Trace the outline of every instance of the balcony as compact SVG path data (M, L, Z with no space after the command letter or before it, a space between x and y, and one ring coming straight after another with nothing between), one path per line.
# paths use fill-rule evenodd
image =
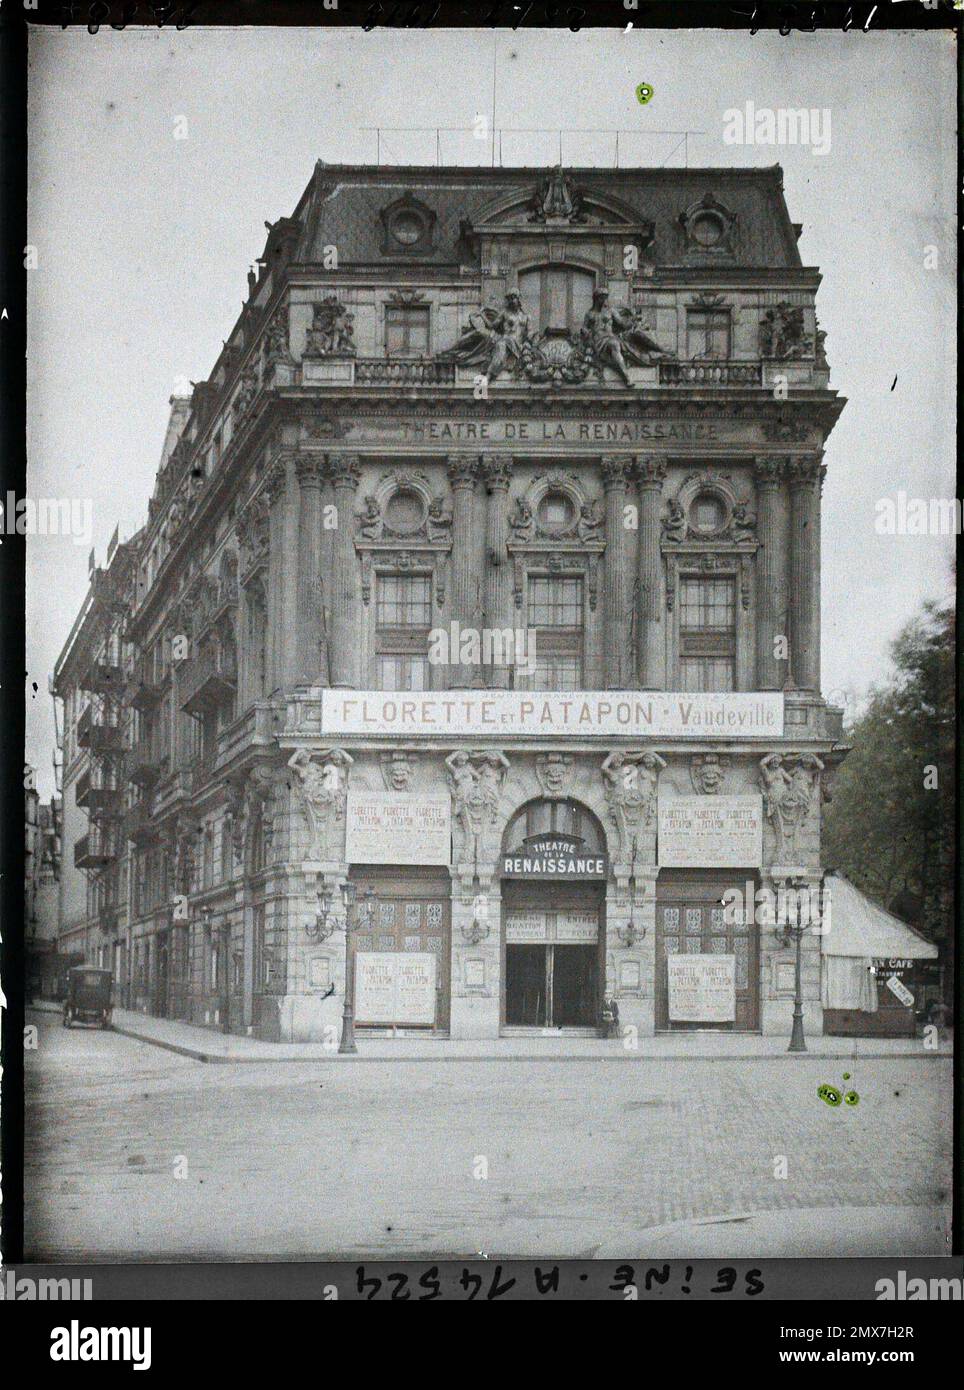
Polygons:
M93 754L106 754L124 752L123 731L119 724L110 722L102 712L97 712L89 705L78 720L77 729L77 746L88 748Z
M91 692L120 695L124 685L124 674L121 665L105 660L92 662L80 683L82 689Z
M74 849L74 864L76 868L87 869L102 869L116 858L116 845L111 837L100 832L92 831L76 842Z
M423 386L454 385L456 380L455 363L437 362L430 359L403 359L361 358L354 360L354 384L361 386Z
M142 787L152 786L162 774L167 761L166 756L159 755L149 741L140 741L133 747L129 779L135 785Z
M181 702L181 708L190 715L197 716L226 703L234 698L237 682L236 659L223 652L206 651L192 663L181 668L179 673Z
M153 825L149 800L140 800L126 812L124 823L124 833L126 838L133 841L137 844L142 844L150 840L153 835Z
M115 786L106 786L99 784L93 779L90 771L86 770L78 779L76 791L76 804L80 807L86 808L91 817L104 817L118 814L120 806L120 789Z
M169 672L158 669L153 660L142 658L135 665L128 686L128 699L131 706L139 711L151 708L160 700L169 680Z
M762 386L762 365L760 361L705 360L663 361L658 364L659 385L689 387L750 386Z

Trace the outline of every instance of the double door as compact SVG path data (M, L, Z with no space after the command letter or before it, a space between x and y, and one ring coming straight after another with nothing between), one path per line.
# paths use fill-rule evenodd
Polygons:
M718 1031L751 1032L759 1029L759 926L740 920L742 913L726 910L722 899L727 889L737 887L744 894L748 880L754 883L753 870L746 873L696 877L691 870L686 877L667 870L661 873L657 882L656 927L656 1029L691 1031L703 1029ZM733 982L731 1018L680 1017L670 997L668 959L677 954L704 957L732 957ZM713 1015L718 1011L719 996L707 998L707 1013ZM683 1013L698 1014L701 1007L698 999Z
M602 985L601 951L603 947L602 894L597 885L575 885L563 888L548 884L531 885L503 882L504 959L503 964L503 1020L506 1027L543 1028L599 1028L601 1021Z

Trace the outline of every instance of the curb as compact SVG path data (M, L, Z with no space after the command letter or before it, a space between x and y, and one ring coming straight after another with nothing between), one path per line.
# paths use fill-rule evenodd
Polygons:
M523 1053L486 1054L390 1055L341 1054L334 1050L322 1057L227 1055L142 1034L128 1028L112 1025L111 1031L134 1040L207 1064L249 1065L270 1063L274 1065L294 1064L363 1063L409 1063L526 1062L530 1063L605 1062L639 1063L644 1061L724 1063L728 1062L773 1061L785 1057L799 1057L804 1060L827 1061L917 1060L921 1058L951 1059L951 1052L885 1053L817 1053L788 1054L784 1052L773 1054L748 1053L717 1055L701 1055L646 1053L602 1053L595 1055L580 1053L527 1054Z

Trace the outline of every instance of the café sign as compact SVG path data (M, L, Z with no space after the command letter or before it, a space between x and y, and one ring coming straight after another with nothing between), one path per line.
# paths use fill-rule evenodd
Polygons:
M327 689L320 692L320 733L325 736L364 735L418 737L470 736L610 737L776 738L783 734L784 708L781 692L688 693L629 691L556 692L472 690L403 692Z
M521 847L511 851L503 856L502 877L520 879L556 880L605 879L607 872L607 856L603 851L586 851L584 839L553 832L544 833L524 838Z

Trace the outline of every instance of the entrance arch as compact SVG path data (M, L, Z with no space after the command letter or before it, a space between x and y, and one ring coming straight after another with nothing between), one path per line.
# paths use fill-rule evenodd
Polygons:
M505 829L500 859L502 910L502 984L501 1023L504 1030L571 1030L596 1035L602 1028L602 1006L605 977L605 890L608 871L605 830L593 811L575 800L543 798L528 802L517 810Z

